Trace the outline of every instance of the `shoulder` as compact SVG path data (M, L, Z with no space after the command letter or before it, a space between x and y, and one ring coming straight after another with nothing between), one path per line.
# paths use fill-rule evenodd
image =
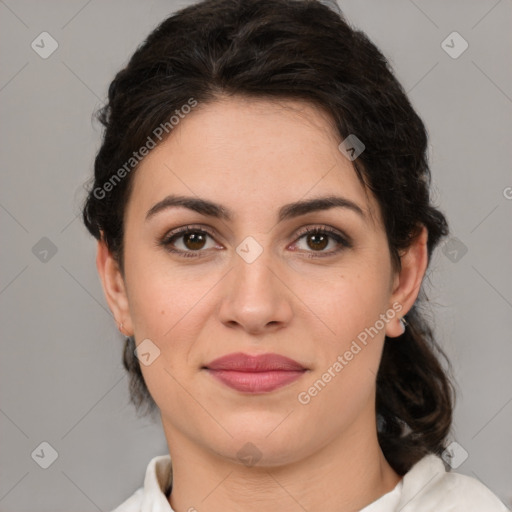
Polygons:
M166 495L172 480L172 469L171 460L169 455L163 455L152 458L149 463L146 470L144 481L144 485L135 491L136 492L111 512L142 512L151 510L166 511L172 511L167 499Z
M507 512L508 510L496 495L477 479L461 474L447 471L441 458L433 454L426 456L413 466L409 472L403 477L403 488L401 498L397 509L403 512L429 512L433 510L440 512L479 512L483 511L490 512Z

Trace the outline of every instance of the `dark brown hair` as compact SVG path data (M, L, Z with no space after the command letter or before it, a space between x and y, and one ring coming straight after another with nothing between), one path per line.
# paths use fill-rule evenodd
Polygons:
M427 227L429 262L433 250L448 230L446 218L430 202L430 173L427 157L427 132L385 58L363 33L349 26L335 4L313 0L205 0L177 12L162 22L137 49L124 69L118 72L109 87L108 101L97 115L104 128L102 145L95 159L94 178L83 209L83 219L90 233L98 239L103 238L123 271L123 216L130 194L133 172L125 172L110 188L106 184L133 155L170 116L193 98L199 105L214 101L220 96L236 95L255 98L304 100L329 113L342 140L353 134L364 143L365 149L353 163L359 179L374 194L381 208L391 254L396 268L400 267L400 251L408 247L422 225ZM425 298L423 291L407 316L408 328L399 338L386 339L377 380L376 406L379 443L390 464L401 476L426 453L441 453L451 426L455 392L449 376L450 363L437 343L420 307ZM127 337L123 362L129 372L132 402L140 409L145 405L154 412L155 404L147 389L134 352L135 340Z

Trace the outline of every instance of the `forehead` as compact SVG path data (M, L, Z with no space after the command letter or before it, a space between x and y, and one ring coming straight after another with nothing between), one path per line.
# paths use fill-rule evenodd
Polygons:
M148 208L168 194L192 195L209 198L226 205L233 204L233 210L243 209L248 217L304 198L340 194L356 202L373 218L378 208L375 201L360 182L350 161L337 149L341 140L329 115L324 111L309 103L293 100L273 100L232 97L206 104L200 104L176 125L168 138L149 153L139 165L133 177L132 199L129 203Z

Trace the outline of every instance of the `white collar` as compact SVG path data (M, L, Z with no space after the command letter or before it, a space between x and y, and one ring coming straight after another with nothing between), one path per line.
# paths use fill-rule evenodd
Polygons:
M393 512L397 510L401 512L445 512L462 509L467 511L505 512L509 511L498 498L478 480L458 473L447 472L441 458L434 454L428 454L417 462L403 477L393 490L385 494L359 512ZM143 487L113 512L174 512L166 498L172 482L172 468L170 455L155 456L148 464Z
M144 490L142 502L140 508L140 512L174 512L168 501L167 495L172 483L172 468L170 454L153 457L148 465L146 472L144 483Z

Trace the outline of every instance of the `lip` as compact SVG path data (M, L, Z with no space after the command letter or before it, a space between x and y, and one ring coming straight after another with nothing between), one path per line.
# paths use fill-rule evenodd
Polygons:
M224 384L238 391L252 393L269 392L284 386L300 378L308 369L292 359L276 354L262 354L253 356L242 353L233 353L214 360L203 367L212 376Z

